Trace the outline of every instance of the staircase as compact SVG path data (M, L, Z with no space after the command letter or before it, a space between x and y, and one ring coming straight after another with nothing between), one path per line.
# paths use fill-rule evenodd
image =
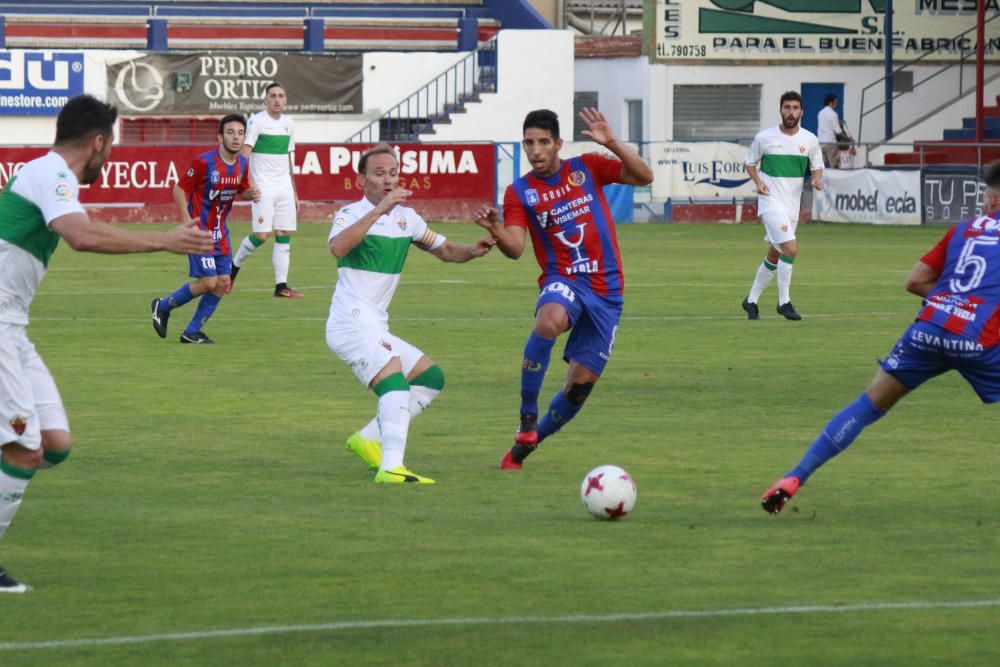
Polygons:
M952 164L981 165L1000 158L1000 94L995 99L996 105L984 107L984 145L975 144L975 117L963 117L961 128L944 130L942 140L915 141L913 151L886 153L884 163L893 165Z
M423 136L435 134L435 125L450 123L451 115L465 113L466 105L481 102L480 94L497 91L497 40L495 36L488 42L483 44L384 113L379 118L346 139L346 143L403 142L419 142Z

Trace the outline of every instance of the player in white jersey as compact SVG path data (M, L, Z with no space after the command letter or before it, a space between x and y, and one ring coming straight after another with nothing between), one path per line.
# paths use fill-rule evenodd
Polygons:
M777 273L778 283L778 299L777 312L788 320L801 320L800 316L790 301L790 285L793 266L798 249L796 235L804 177L807 170L811 172L811 184L814 189L822 189L823 159L817 136L799 126L803 111L801 96L796 91L788 91L780 97L781 124L760 131L755 137L745 162L748 174L755 184L758 195L758 211L766 230L765 240L769 243L767 254L757 272L749 294L741 304L750 321L759 319L758 299Z
M283 112L287 104L286 91L280 83L274 82L265 88L265 109L251 116L247 123L246 134L241 154L249 158L251 183L260 190L260 199L252 204L252 232L240 242L233 259L231 281L235 279L241 267L258 248L265 243L271 233L276 234L272 255L275 280L274 297L303 298L302 294L287 285L290 262L290 235L297 227L298 199L294 184L292 154L295 148L294 137L294 121Z
M403 465L409 420L424 411L444 387L444 372L421 350L389 332L387 311L411 244L446 262L465 262L487 254L495 243L489 236L481 239L473 246L451 242L428 228L424 220L412 209L402 205L413 193L399 186L399 164L392 148L382 143L361 156L358 167L358 185L365 193L365 198L336 212L328 242L332 254L337 257L338 277L327 324L326 339L331 350L352 369L358 379L379 397L376 418L348 439L347 446L372 470L376 470L375 483L435 483L431 479L414 474Z
M182 254L210 253L213 243L210 232L200 230L195 220L166 232L145 231L127 232L113 226L90 220L78 199L79 185L95 183L110 153L117 110L86 94L71 98L57 116L55 143L48 154L28 163L8 181L0 194L0 453L0 537L5 533L20 505L27 486L39 468L57 465L69 456L71 445L68 421L56 384L26 334L30 305L61 237L75 250L113 254L166 251ZM0 592L20 593L29 589L0 568Z

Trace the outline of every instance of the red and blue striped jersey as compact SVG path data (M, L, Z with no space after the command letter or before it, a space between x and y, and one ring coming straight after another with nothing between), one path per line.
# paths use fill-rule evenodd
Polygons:
M581 156L562 160L560 170L549 177L542 177L532 172L515 180L506 190L504 198L504 227L521 227L529 230L537 262L542 270L539 280L539 287L555 276L587 287L600 296L622 296L624 287L621 257L617 240L614 221L602 190L605 184L621 182L622 162L595 154L586 154Z
M235 196L251 187L247 174L248 159L240 154L233 165L225 163L217 149L200 154L190 165L178 182L179 187L188 195L188 214L193 218L200 219L200 228L212 232L215 243L213 254L226 254L231 252L227 221Z
M978 342L985 347L991 347L1000 342L1000 211L959 223L947 232L934 248L922 257L921 261L936 271L940 277L925 299L917 320L933 323L950 332Z

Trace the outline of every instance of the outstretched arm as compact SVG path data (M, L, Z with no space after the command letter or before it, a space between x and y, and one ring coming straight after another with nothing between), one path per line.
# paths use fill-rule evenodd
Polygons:
M523 253L525 245L525 235L528 230L517 227L505 227L500 219L498 210L483 204L474 215L474 222L488 231L491 237L504 255L516 261Z
M649 165L631 148L616 137L604 115L595 108L585 107L579 114L581 118L587 125L589 129L581 133L615 154L623 163L620 179L622 183L644 186L650 184L653 180L653 172Z
M49 227L67 241L74 250L108 254L123 254L167 251L179 254L206 254L212 251L213 243L210 232L199 229L197 220L190 220L165 232L155 231L126 231L118 227L104 223L89 220L87 213L77 212L58 217L50 222Z
M496 243L491 237L485 237L480 239L472 246L464 244L447 241L437 248L430 250L431 254L445 262L463 263L475 258L483 256L489 252Z

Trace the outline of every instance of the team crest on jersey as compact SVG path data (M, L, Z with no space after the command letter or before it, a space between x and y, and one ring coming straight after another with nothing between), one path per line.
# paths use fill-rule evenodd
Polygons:
M392 350L392 346L387 342L381 339L380 343L385 349L391 352Z
M536 189L529 189L525 190L525 199L529 205L535 205L539 203L539 197Z
M210 177L210 182L214 184L219 182L220 176L218 172L219 171L212 171Z
M21 415L16 415L11 418L9 422L13 431L19 436L23 435L26 429L28 422L28 417Z
M577 187L582 186L586 181L586 176L584 172L580 170L578 170L570 173L567 180L571 186Z
M800 144L799 146L800 154L804 154L806 152L806 148L805 145Z
M263 216L259 216L258 219L258 223L262 223L264 222L264 218Z
M406 231L407 227L407 222L405 217L401 216L396 219L397 224L402 231Z
M782 224L780 227L781 231L786 232L788 231L788 225L786 224Z

